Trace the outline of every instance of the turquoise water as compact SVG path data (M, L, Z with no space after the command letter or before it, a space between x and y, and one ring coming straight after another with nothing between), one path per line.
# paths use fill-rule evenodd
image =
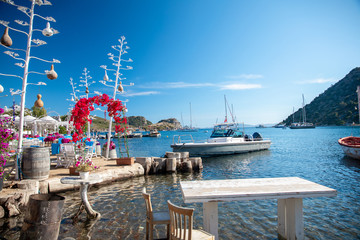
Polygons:
M197 180L220 179L278 177L289 177L296 176L336 189L338 193L337 197L308 198L304 199L304 223L306 239L360 239L360 200L360 189L359 185L360 175L360 161L345 157L337 142L339 138L353 134L360 135L360 129L348 127L319 127L314 129L307 129L299 130L267 128L261 129L246 129L246 133L260 132L264 138L270 138L273 143L269 151L265 151L245 154L210 158L203 158L204 169L201 173L193 174L154 175L141 177L114 183L110 185L90 189L89 197L94 209L100 212L102 216L100 220L93 222L85 222L85 214L81 215L80 221L73 225L70 217L76 212L80 199L78 192L70 192L62 194L66 199L59 239L70 237L77 239L144 239L145 233L145 205L140 191L145 186L152 195L153 207L157 210L162 209L166 210L166 203L168 199L177 204L195 208L195 221L194 225L197 229L202 227L202 204L184 204L181 194L179 182L186 180ZM277 239L277 200L257 200L250 201L219 203L219 233L220 239ZM132 156L162 156L167 151L171 151L170 146L173 136L179 132L161 132L161 138L128 139ZM7 227L2 233L8 233L15 237L21 225L20 220L11 227L5 224L2 228ZM212 132L201 131L191 134L198 140L207 138ZM155 232L155 237L165 237L165 228L158 226Z

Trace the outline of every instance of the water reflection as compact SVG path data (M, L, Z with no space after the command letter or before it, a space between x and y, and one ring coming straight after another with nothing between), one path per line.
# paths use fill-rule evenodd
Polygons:
M203 159L204 170L200 173L157 175L140 177L114 183L108 186L96 187L91 188L89 192L89 200L95 210L101 213L102 217L94 224L86 223L85 214L81 215L80 222L74 226L70 218L77 211L81 200L78 191L62 193L66 198L61 226L59 240L68 237L76 239L130 239L145 239L145 205L141 193L144 186L151 195L154 209L159 211L168 209L166 201L170 200L177 205L195 208L194 217L194 228L202 228L202 204L184 204L179 184L180 181L241 178L288 177L298 176L338 190L338 196L331 198L316 198L304 199L304 217L305 239L360 239L360 214L358 214L360 207L360 190L359 186L360 176L360 161L345 157L336 140L341 137L350 135L351 128L330 127L310 130L286 130L267 128L261 130L262 136L271 138L273 144L269 151L265 151L231 156L217 157ZM221 239L277 239L277 221L276 200L259 200L257 201L248 201L219 203L219 232ZM132 156L161 156L167 151L171 151L170 145L173 133L168 132L169 138L162 137L157 139L150 138L136 139L129 141ZM10 221L0 222L1 230L0 235L5 237L9 240L18 239L22 223L21 217L15 217ZM155 226L154 238L162 238L166 236L166 226ZM206 135L198 132L198 138Z
M360 160L358 159L351 158L347 156L345 156L340 160L340 164L344 165L345 166L354 171L359 172L360 172Z

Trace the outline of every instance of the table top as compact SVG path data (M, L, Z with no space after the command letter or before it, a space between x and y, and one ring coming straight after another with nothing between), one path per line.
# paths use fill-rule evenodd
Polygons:
M304 198L307 197L329 197L338 195L336 190L335 190L301 178L295 177L285 177L281 178L264 178L242 179L215 180L193 181L184 181L180 182L183 198L185 203L198 202L213 202L234 201L245 200L268 199Z
M65 177L60 179L60 182L64 184L74 184L78 185L83 184L93 184L101 182L102 180L101 176L100 176L97 174L90 174L88 178L89 179L82 179L78 176L69 177Z

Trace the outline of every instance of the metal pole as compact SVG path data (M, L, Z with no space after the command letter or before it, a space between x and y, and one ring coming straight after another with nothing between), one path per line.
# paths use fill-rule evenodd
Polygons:
M116 98L116 94L118 82L119 76L120 67L121 59L123 45L123 41L124 40L120 41L120 45L119 58L117 66L116 78L115 83L113 97L114 101ZM110 141L111 137L112 121L113 117L110 117L109 127L108 130L108 134L106 150L106 156L105 154L106 159L108 159L109 153ZM120 145L120 142L119 143Z
M28 70L30 58L30 53L32 37L33 26L34 10L35 4L35 0L32 0L31 10L30 17L29 29L26 54L24 69L23 83L22 87L21 104L20 117L19 134L19 138L17 150L17 160L15 166L15 179L19 181L19 169L18 162L19 164L20 155L22 152L23 135L24 119L25 101L27 84Z

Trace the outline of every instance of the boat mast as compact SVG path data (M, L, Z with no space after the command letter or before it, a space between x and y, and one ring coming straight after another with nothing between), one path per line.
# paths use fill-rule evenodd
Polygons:
M357 90L356 93L357 91L358 100L358 104L359 118L359 124L360 122L360 86L357 86Z
M294 112L295 114L294 110L294 106L293 109L293 117L292 115L293 119L293 124L295 122L294 119Z
M226 95L224 95L225 109L225 118L224 122L226 123L227 121L227 106Z
M192 115L191 106L191 102L189 103L190 105L190 129L192 129Z
M304 98L304 94L302 94L303 102L302 106L303 116L303 123L306 123L306 116L305 105Z

